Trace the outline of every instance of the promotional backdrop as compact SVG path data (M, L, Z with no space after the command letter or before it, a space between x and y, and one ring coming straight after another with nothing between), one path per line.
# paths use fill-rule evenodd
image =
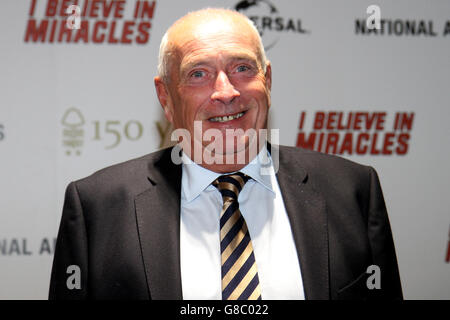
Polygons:
M280 143L339 155L360 163L373 166L379 174L392 227L405 299L450 299L450 148L450 89L450 1L406 1L326 0L190 0L124 1L100 0L1 0L0 6L0 299L47 299L53 251L62 210L65 189L69 182L86 176L104 167L155 151L170 141L170 127L164 119L153 85L160 39L168 27L178 18L190 11L205 7L224 7L239 10L253 20L261 33L273 71L272 104L270 112L269 127L280 130ZM68 16L65 10L71 4L79 4L80 11ZM75 27L78 13L82 18L78 29L69 29L67 25Z

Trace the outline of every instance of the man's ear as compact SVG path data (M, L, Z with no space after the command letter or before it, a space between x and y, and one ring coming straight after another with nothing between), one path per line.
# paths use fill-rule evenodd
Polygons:
M270 61L267 60L266 65L265 79L266 83L265 83L267 92L268 104L269 109L271 105L271 91L272 77L271 66Z
M164 111L165 116L168 121L173 124L173 111L172 104L168 90L166 85L164 81L158 76L154 77L154 82L156 90L157 95L160 103Z
M265 75L266 81L266 85L269 91L271 90L272 79L271 64L269 60L267 60L266 63L266 70Z

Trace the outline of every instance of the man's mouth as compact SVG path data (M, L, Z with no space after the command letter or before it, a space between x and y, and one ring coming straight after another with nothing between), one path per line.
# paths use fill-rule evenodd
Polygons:
M214 122L226 122L237 119L241 117L245 114L245 112L241 112L233 115L223 116L214 117L207 120Z

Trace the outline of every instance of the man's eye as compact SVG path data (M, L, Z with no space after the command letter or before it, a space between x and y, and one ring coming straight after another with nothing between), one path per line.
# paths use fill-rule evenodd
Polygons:
M242 65L237 67L237 72L244 72L250 69L248 66Z
M205 74L205 72L203 71L194 71L193 73L192 71L191 77L195 78L199 78L204 76Z

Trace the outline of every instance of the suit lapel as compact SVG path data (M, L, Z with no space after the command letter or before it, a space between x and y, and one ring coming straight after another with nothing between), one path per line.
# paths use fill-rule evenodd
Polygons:
M180 260L180 203L181 181L181 166L174 165L170 158L171 148L162 153L161 160L149 165L155 168L149 168L149 179L152 186L135 198L136 215L140 242L146 275L147 283L151 299L168 299L172 300L182 299Z
M301 159L297 150L280 147L279 152L279 170L277 174L279 184L293 233L294 238L300 263L305 295L307 299L329 299L328 240L327 220L325 199L312 188L311 184L308 180L308 173L301 167Z

